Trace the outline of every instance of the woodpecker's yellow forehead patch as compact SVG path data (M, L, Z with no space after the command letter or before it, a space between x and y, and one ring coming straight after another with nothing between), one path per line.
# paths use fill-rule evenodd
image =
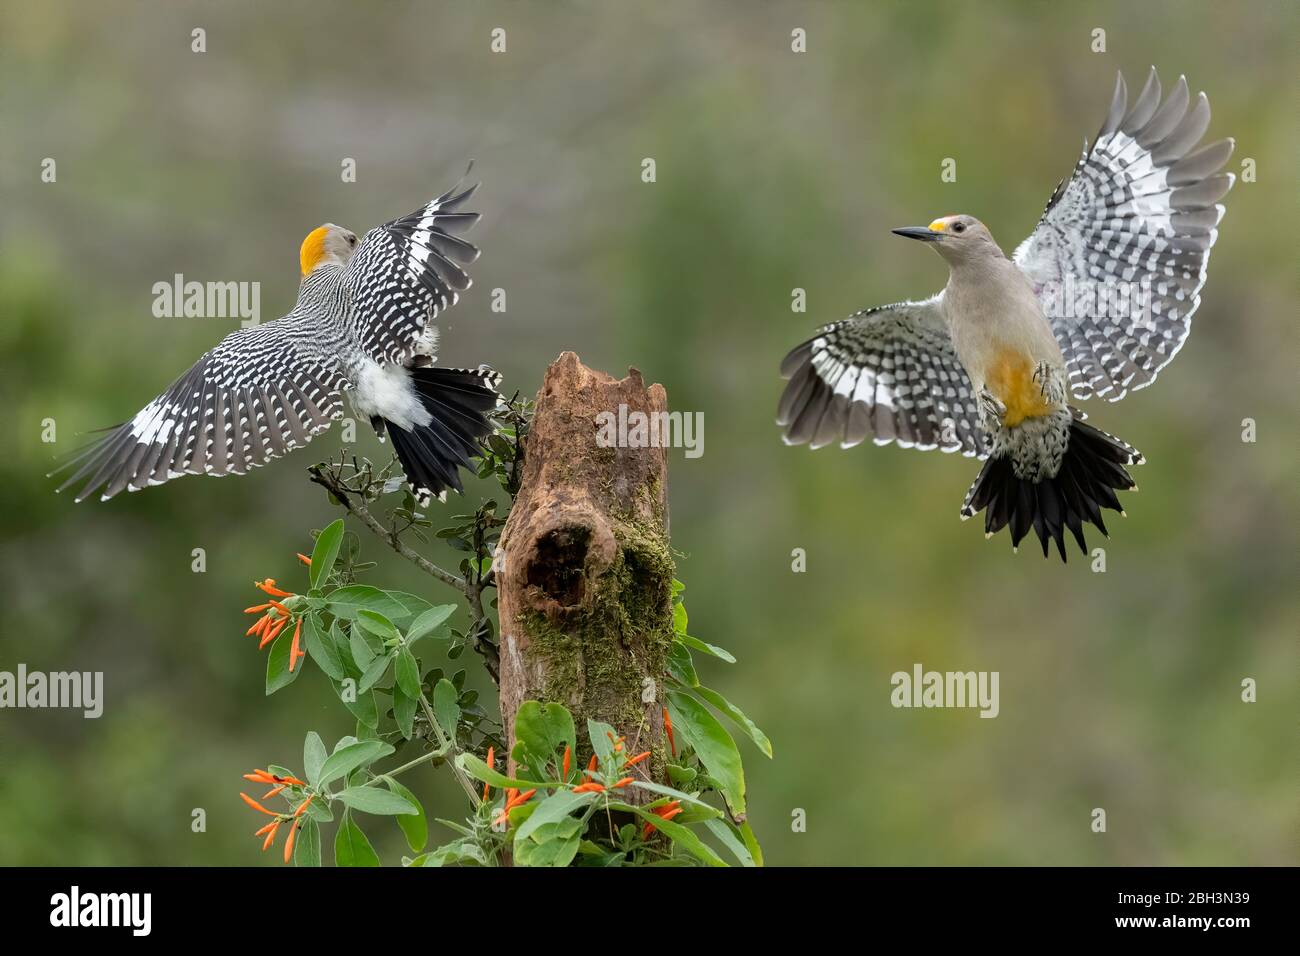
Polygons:
M301 274L305 276L312 272L325 255L324 245L328 230L324 225L310 232L301 244L300 255Z
M945 219L938 219L931 223L928 228L932 231L945 231L949 222Z

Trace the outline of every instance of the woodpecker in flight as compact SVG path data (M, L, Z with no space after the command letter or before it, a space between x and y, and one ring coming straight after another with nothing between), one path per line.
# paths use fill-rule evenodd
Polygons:
M472 284L463 267L476 259L480 250L461 237L481 217L461 210L478 185L462 189L458 185L411 214L373 228L360 239L350 230L329 222L309 232L300 249L301 283L295 308L277 320L232 332L135 416L77 454L64 468L79 466L58 490L84 482L75 499L79 501L102 489L102 500L189 474L242 474L307 443L344 415L341 395L347 391L356 414L367 417L380 437L390 436L413 493L422 504L452 488L462 490L459 474L492 428L487 415L498 405L498 374L484 366L474 370L434 367L439 333L432 320Z
M1088 554L1082 526L1090 522L1106 535L1101 508L1122 512L1116 492L1137 489L1126 467L1144 461L1136 448L1089 425L1068 400L1095 397L1111 402L1150 384L1186 340L1224 208L1219 202L1233 185L1233 174L1219 171L1234 150L1231 138L1196 148L1211 120L1204 92L1191 104L1185 77L1161 103L1161 85L1154 68L1130 109L1123 75L1119 75L1106 120L1068 179L1057 185L1034 232L1007 258L983 223L965 214L892 231L929 244L950 267L946 289L928 299L872 308L830 325L786 355L780 371L788 379L776 417L788 444L853 446L872 436L874 443L961 453L985 460L960 509L963 520L984 511L987 537L1008 526L1015 549L1032 527L1047 557L1051 540L1065 561L1065 529Z

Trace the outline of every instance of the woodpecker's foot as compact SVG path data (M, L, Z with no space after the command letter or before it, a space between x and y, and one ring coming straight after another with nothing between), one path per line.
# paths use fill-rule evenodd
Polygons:
M1063 402L1065 398L1064 388L1055 367L1046 362L1041 362L1035 368L1032 375L1032 380L1039 384L1041 397L1049 403L1056 404Z
M988 423L997 425L1002 422L1007 411L1006 405L995 396L985 387L981 387L978 398L983 416Z

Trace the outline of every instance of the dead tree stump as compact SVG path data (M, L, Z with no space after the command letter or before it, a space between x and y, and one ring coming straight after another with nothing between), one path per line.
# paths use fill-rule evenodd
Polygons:
M628 751L653 750L648 769L657 780L663 771L662 708L665 659L673 638L671 582L675 571L668 540L666 451L661 447L599 447L597 418L603 413L666 413L667 397L662 385L646 387L635 368L622 381L585 367L573 352L563 352L546 371L526 445L522 483L501 538L497 566L500 631L500 702L508 745L514 749L514 717L522 700L558 701L574 714L582 760L590 754L586 718L608 722L627 738Z

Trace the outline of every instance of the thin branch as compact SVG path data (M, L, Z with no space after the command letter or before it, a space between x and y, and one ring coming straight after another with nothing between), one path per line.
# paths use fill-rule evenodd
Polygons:
M414 564L427 574L458 590L466 598L472 619L470 631L474 649L483 659L485 668L495 683L499 684L499 653L496 644L482 638L483 624L487 619L481 598L483 583L459 577L433 563L403 542L396 526L386 528L374 515L365 504L366 488L359 489L349 486L334 471L327 471L318 465L309 468L310 480L328 490L346 510L357 517L381 540L388 544L391 549ZM354 470L360 470L354 463Z
M360 518L375 535L387 543L397 553L413 563L426 573L465 594L469 587L464 580L437 566L401 541L397 532L384 527L374 516L359 497L351 497L351 490L346 488L335 475L322 472L319 466L312 466L309 470L311 481L324 487L336 497L346 510Z

